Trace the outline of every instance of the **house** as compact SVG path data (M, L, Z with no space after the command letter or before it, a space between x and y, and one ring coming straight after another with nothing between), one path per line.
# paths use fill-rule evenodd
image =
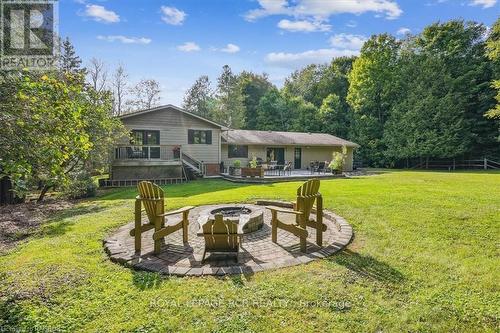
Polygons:
M131 136L123 138L115 148L113 153L110 172L111 180L129 182L145 179L153 179L159 182L180 181L186 178L186 172L191 172L206 176L218 175L222 164L226 166L231 165L236 160L241 160L243 167L254 156L263 160L275 159L280 164L290 160L294 169L308 169L310 161L330 161L334 151L340 151L343 145L347 146L348 155L345 170L352 170L353 149L357 147L356 144L328 134L266 131L233 130L172 105L168 105L126 114L119 117L126 128L130 130Z

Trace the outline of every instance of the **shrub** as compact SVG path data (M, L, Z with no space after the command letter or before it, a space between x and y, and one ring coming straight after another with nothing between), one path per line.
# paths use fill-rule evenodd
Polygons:
M241 162L240 160L236 160L233 162L233 166L236 168L240 168L241 166Z
M253 156L250 162L249 161L250 168L257 168L257 164L258 165L256 156Z
M332 155L332 160L329 165L330 168L338 172L342 172L344 168L345 162L347 155L347 147L343 146L341 152L334 152Z
M77 199L93 197L96 195L97 190L97 186L93 178L89 174L85 172L81 172L72 177L68 183L63 187L63 195L70 199Z

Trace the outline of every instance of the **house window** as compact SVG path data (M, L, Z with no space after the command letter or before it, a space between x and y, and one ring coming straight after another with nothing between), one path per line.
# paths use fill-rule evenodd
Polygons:
M160 131L154 130L132 130L131 137L131 144L136 145L159 145L160 143Z
M228 158L248 158L248 146L246 145L228 145Z
M212 144L212 131L210 130L199 130L189 129L188 132L188 144Z
M156 159L160 158L160 131L154 130L132 130L130 143L135 146L158 146L156 147L131 147L131 158L151 158Z

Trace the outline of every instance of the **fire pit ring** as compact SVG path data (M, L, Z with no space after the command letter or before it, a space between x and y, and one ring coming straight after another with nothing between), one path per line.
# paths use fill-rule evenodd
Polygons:
M215 214L222 214L224 219L233 221L237 223L243 223L243 233L247 234L262 229L264 222L264 207L250 204L228 204L226 205L221 205L213 206L209 209L200 212L200 220L204 219L204 217L208 216L208 221L215 221Z

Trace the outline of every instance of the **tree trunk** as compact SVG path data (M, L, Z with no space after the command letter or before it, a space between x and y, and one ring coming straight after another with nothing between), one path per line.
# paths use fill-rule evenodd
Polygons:
M37 203L40 203L44 198L49 189L52 188L52 185L44 185L44 187L43 187L37 200Z

